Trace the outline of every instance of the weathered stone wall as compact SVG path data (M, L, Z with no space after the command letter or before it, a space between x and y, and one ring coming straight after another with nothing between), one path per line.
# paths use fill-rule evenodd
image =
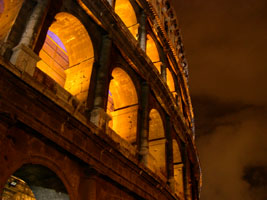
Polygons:
M81 169L80 169L79 165L65 155L61 152L54 148L54 146L46 141L43 141L39 138L34 135L35 133L31 132L30 130L26 131L24 127L19 127L22 125L8 124L1 122L0 129L1 127L0 134L1 134L0 149L1 155L0 159L1 164L0 169L0 193L2 194L3 187L6 183L7 179L19 169L22 165L27 164L37 164L45 166L55 172L64 184L72 200L73 199L77 199L77 192L79 184L80 174ZM43 193L37 195L47 195ZM36 192L39 190L34 190L34 194ZM51 195L54 193L50 190Z
M0 127L0 162L3 163L0 167L0 194L8 178L24 164L30 163L42 165L52 170L64 184L71 200L78 199L85 199L96 192L95 199L105 199L108 194L115 196L122 196L122 199L132 199L132 197L139 199L174 199L170 190L160 178L154 175L144 165L139 165L136 157L127 150L127 145L122 146L115 142L107 135L87 124L83 124L70 115L45 97L37 90L30 87L24 81L33 84L38 88L36 81L28 76L23 77L23 81L1 66L0 89L0 116L1 120ZM101 181L95 185L90 184L91 177L95 177ZM117 189L112 189L103 195L103 188L108 188L115 184Z

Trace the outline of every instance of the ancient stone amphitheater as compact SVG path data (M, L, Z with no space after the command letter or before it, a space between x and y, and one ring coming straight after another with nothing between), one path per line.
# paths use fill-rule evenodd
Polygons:
M198 200L201 182L201 173L194 138L194 119L188 87L188 69L176 14L169 0L0 0L0 199L5 200L139 200Z

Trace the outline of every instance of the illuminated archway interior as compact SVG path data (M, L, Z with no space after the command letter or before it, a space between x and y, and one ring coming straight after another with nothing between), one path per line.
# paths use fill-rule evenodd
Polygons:
M156 172L160 172L161 174L166 175L166 160L165 145L166 141L164 128L163 123L161 117L159 113L156 109L152 109L150 112L149 117L149 152L152 156L149 156L148 165L152 170L156 170ZM151 166L154 164L156 166ZM155 160L156 162L152 161ZM152 168L155 167L155 169Z
M14 1L6 0L0 0L0 37L0 41L3 41L8 33L10 29L13 25L21 7L24 1L25 0L12 0Z
M94 52L91 40L86 30L79 20L72 15L67 13L60 13L56 15L55 20L49 29L43 46L39 54L39 55L42 60L37 63L37 67L53 79L64 88L73 95L77 97L80 101L84 101L87 97L91 74L92 70L92 66L94 61Z
M175 87L174 80L172 74L168 68L166 68L167 78L167 84L169 88L170 92L174 93L175 91Z
M146 52L148 56L154 64L158 70L159 72L160 74L161 72L161 64L163 63L161 63L157 47L155 42L152 37L148 34L147 36L146 51Z
M107 112L112 118L109 123L109 127L113 129L120 136L130 142L135 142L136 140L137 121L138 103L138 99L135 87L131 79L127 73L122 69L117 67L113 70L112 75L112 79L109 86L109 97L107 105Z
M177 141L174 138L173 140L173 164L174 170L175 188L175 192L179 197L183 197L184 193L183 180L183 165L181 157L181 155Z
M138 23L135 12L129 0L116 0L115 5L115 11L121 19L132 34L136 39L137 37L139 24Z
M44 166L31 164L24 165L11 176L10 176L5 185L3 191L2 196L2 200L43 200L52 199L65 200L69 200L69 196L66 190L64 185L54 172Z

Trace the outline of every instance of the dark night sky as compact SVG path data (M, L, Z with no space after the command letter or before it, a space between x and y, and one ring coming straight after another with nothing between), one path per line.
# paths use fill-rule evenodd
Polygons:
M185 47L186 55L189 64L190 88L196 121L197 142L203 174L203 186L201 196L201 200L267 200L267 60L267 0L262 0L171 0L176 8Z

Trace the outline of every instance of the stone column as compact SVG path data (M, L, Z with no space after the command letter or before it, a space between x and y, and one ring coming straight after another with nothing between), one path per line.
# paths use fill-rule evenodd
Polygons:
M110 118L106 112L105 113L105 108L108 97L109 79L109 70L111 51L112 42L111 38L107 35L104 35L102 39L102 44L99 63L98 66L96 76L96 83L94 93L94 97L93 108L90 114L90 121L100 128L105 129L107 125Z
M138 143L139 151L139 156L140 162L144 164L146 166L148 165L148 161L149 145L148 137L149 119L149 112L148 108L149 98L149 90L150 92L149 85L145 82L143 82L141 88L141 99L140 114L140 118L139 123L140 121L139 140L139 145Z
M107 0L110 5L112 6L113 4L113 0Z
M139 44L141 49L145 52L146 52L146 34L147 36L146 29L146 15L143 10L142 12L141 10L140 19L139 33L138 32L139 36Z
M162 62L161 67L161 75L164 81L167 82L167 78L166 65L164 62Z
M187 151L186 146L185 144L181 144L181 153L182 161L184 165L183 170L183 179L184 189L184 193L185 199L190 200L192 199L191 181L190 167L190 163L188 159L188 155Z
M89 168L85 170L84 174L80 177L79 192L78 197L79 195L79 200L96 200L97 198L97 183L98 173L95 169Z
M48 3L48 0L39 0L33 11L32 15L31 15L21 39L19 43L16 47L13 48L13 53L10 60L12 64L16 65L19 68L23 71L27 72L31 75L33 75L36 64L40 59L33 51L32 48L34 41L37 36L39 28L39 24L40 25Z
M172 140L171 127L171 123L170 119L168 115L167 114L165 118L166 120L166 133L165 131L167 143L166 144L166 150L167 154L166 156L167 166L166 166L168 182L173 192L175 191L175 183L174 176L173 159L173 145Z
M41 23L46 8L48 4L48 0L38 0L38 2L35 8L34 9L32 14L28 22L25 30L23 34L19 44L23 44L31 48L32 48L34 41L38 33L39 26Z

